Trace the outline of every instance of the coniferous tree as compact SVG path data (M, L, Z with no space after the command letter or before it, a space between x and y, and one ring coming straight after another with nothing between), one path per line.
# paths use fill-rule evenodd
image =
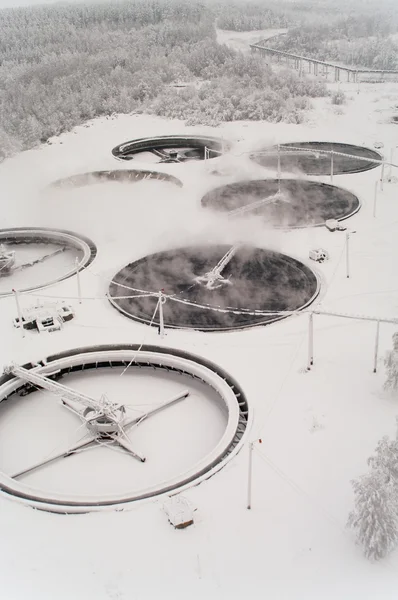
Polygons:
M377 560L387 555L395 546L398 539L398 416L396 438L392 440L385 436L378 442L374 454L367 461L370 468L369 473L352 482L355 496L355 509L349 514L348 525L356 530L358 542L363 546L365 555L368 558Z
M387 378L384 384L384 389L394 391L398 391L398 332L393 335L392 339L393 343L393 349L387 352L384 362L386 369Z
M386 483L395 486L398 494L398 436L395 440L391 440L385 435L378 443L375 450L375 454L368 459L368 463L372 470L383 474L385 479ZM398 429L397 431L397 437L398 435Z
M394 484L386 482L384 473L373 469L370 473L352 482L355 495L355 507L349 516L348 525L356 530L358 542L363 546L365 556L372 560L378 560L386 556L396 545L398 538L396 507L396 494Z

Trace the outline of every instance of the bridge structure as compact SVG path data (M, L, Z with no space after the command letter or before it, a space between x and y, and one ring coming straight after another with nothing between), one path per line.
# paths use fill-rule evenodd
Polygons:
M343 81L344 73L347 82L357 83L367 81L398 81L398 70L381 70L363 69L336 64L329 62L277 50L266 45L264 40L250 46L252 53L258 53L263 57L268 57L280 63L285 62L287 66L294 68L301 74L307 72L316 76L322 76L329 80L330 74L335 82Z

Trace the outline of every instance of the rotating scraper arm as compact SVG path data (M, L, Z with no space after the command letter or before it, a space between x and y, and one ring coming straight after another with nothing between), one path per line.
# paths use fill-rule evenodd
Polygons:
M223 279L222 272L227 265L231 260L241 246L241 244L235 244L228 250L213 269L205 274L206 275L196 277L195 280L197 283L201 283L205 284L208 289L213 289L220 286L223 283L230 283L229 280Z
M241 215L266 205L271 204L280 200L287 201L283 197L280 191L272 195L262 199L253 202L228 212L228 217L232 217Z
M215 274L216 275L220 275L224 269L233 257L237 251L239 249L240 245L233 245L228 251L221 259L217 264L212 270L211 273Z
M26 382L38 387L46 390L61 398L62 400L75 402L91 409L101 411L102 409L100 402L92 398L65 386L48 378L40 374L33 369L26 369L23 367L13 364L7 366L4 371L17 377Z

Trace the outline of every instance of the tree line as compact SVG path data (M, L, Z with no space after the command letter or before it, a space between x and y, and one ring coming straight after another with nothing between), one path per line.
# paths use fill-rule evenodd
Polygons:
M198 0L114 0L107 3L87 5L51 5L1 10L0 18L0 155L7 156L21 149L30 148L95 117L119 113L147 111L166 116L174 116L199 123L217 123L223 120L243 118L299 121L308 105L308 97L326 94L325 86L296 77L287 72L276 75L260 58L243 56L229 48L216 42L215 20L217 3L206 4ZM191 85L180 93L172 87L175 82L187 82Z
M279 50L307 56L321 60L334 61L359 68L380 69L398 69L398 46L391 34L398 33L398 6L389 14L376 11L372 14L357 14L349 16L344 16L330 22L322 22L307 24L291 28L286 35L275 38L270 42L271 46Z

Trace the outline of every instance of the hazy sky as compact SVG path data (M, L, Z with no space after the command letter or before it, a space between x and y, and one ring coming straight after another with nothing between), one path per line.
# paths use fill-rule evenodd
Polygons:
M86 0L0 0L0 9L3 8L22 6L32 5L49 4L53 4L58 2L62 3L77 2L83 2ZM380 0L374 0L376 4L376 1L379 5ZM91 2L94 0L88 0ZM95 0L100 1L102 0Z
M49 4L54 4L60 0L0 0L0 8L4 8L22 6L32 5ZM85 0L67 0L67 2L81 2Z

